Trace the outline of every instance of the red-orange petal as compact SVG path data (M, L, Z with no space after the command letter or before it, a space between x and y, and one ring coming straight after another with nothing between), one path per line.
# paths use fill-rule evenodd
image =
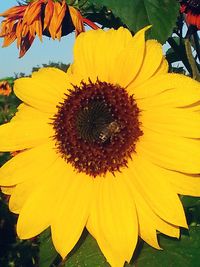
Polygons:
M82 32L86 31L85 30L83 22L83 18L81 14L78 10L71 6L69 6L69 10L72 21L75 28L75 32L76 36Z
M21 6L15 6L9 9L2 13L0 13L0 16L12 18L19 19L17 18L23 16L24 13L27 7L27 5L23 5Z
M186 20L189 24L194 25L199 29L200 29L200 15L195 15L190 12L189 11L186 15Z
M0 95L7 96L9 96L12 90L8 82L9 81L4 80L6 81L0 81Z
M33 42L35 37L33 36L28 32L26 36L24 38L23 37L21 42L20 49L19 58L23 57L24 55L28 50L31 46Z
M38 36L41 42L42 40L42 23L40 18L39 18L36 20L35 21L34 25L35 23L35 31Z
M26 23L25 26L22 21L22 27L21 36L24 37L26 36L29 31L29 28Z
M55 2L54 5L54 9L53 16L50 22L48 29L52 38L53 39L54 39L60 36L59 32L61 29L62 25L62 21L65 15L66 9L66 4L65 0L63 0L62 5L58 2Z
M24 12L23 22L24 24L31 25L35 20L41 13L41 5L43 1L44 0L38 0L40 1L35 1L30 3L27 8L25 14Z
M2 22L1 26L1 30L0 37L3 37L8 34L14 30L15 21L7 20L6 20Z
M16 33L17 32L13 31L11 32L4 37L4 41L2 47L7 47L8 46L15 41L17 37L16 38Z
M17 47L18 49L21 43L21 41L22 35L21 37L22 27L22 20L19 20L17 24L16 31L17 43Z
M47 27L48 27L52 18L54 11L54 2L52 0L48 0L47 4L46 5L45 10L44 23L43 30Z
M93 22L86 18L82 17L82 21L93 29L96 30L101 28L99 27Z

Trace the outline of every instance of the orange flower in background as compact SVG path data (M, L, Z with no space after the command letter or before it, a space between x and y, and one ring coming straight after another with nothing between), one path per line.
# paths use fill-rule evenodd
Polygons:
M17 46L20 50L19 57L23 56L31 46L37 34L42 42L42 35L45 35L54 39L60 40L61 36L67 35L68 34L75 30L76 36L81 32L85 31L84 24L85 23L94 29L99 28L94 23L83 17L78 10L73 7L66 4L65 0L61 1L54 2L53 0L37 0L26 4L13 7L2 13L0 15L6 18L2 21L0 31L0 37L3 37L4 39L3 47L7 47L17 39Z
M4 81L0 81L0 95L7 96L9 96L12 91L12 90L8 82L6 80Z
M196 26L199 31L200 29L200 0L180 0L180 6L181 4L180 11L181 13L185 13L186 15L186 21L188 24Z

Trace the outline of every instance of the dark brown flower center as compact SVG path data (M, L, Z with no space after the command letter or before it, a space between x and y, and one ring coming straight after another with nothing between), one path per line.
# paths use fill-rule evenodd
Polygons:
M200 1L198 0L180 0L180 4L185 6L185 10L183 11L186 13L190 12L195 15L200 15Z
M90 81L88 84L82 83L80 87L74 86L74 90L70 90L63 103L58 106L58 111L53 120L53 127L55 131L55 138L58 151L67 162L73 165L78 172L83 172L93 177L104 175L108 172L114 173L127 165L127 161L135 150L135 145L142 132L139 127L138 114L139 116L139 110L134 100L133 96L129 96L125 89L121 88L120 86L98 81L95 84Z

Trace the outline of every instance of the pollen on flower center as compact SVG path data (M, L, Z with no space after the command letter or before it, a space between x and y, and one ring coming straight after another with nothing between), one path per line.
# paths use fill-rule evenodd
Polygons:
M135 150L135 145L138 139L142 134L138 120L139 110L134 100L133 96L129 96L125 89L120 86L98 81L93 84L90 80L87 84L82 82L80 87L74 85L74 90L70 90L63 103L59 105L57 114L53 117L53 127L55 131L55 138L58 151L65 160L73 165L78 172L83 172L93 177L104 175L108 172L114 173L127 165L128 159Z

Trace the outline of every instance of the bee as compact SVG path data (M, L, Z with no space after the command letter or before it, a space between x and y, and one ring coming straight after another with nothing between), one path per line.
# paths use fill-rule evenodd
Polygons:
M106 125L105 128L103 128L99 135L99 138L102 143L104 143L110 139L111 141L113 137L114 137L116 133L120 132L120 126L116 121L112 121L112 122Z

